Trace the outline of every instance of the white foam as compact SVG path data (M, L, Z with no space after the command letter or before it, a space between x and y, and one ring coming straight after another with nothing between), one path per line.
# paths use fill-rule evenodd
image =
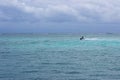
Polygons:
M84 40L101 40L103 39L95 38L87 38Z
M120 39L116 38L112 39L114 38L85 38L85 40L94 41L120 41Z

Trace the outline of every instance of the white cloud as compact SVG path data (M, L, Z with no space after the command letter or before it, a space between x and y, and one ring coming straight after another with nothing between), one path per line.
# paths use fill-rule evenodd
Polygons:
M86 22L95 22L99 21L104 22L119 22L120 18L120 4L119 6L120 0L114 0L116 1L112 0L0 0L0 5L3 6L10 6L15 7L26 13L34 15L36 18L41 19L49 19L56 18L53 16L59 16L58 19L64 14L67 15L71 16L73 19L73 16L76 20ZM64 22L64 17L63 20Z

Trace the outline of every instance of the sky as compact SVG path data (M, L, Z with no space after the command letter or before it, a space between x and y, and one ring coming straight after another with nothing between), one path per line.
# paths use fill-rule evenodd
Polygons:
M120 4L119 6L120 0L0 0L0 33L120 33Z

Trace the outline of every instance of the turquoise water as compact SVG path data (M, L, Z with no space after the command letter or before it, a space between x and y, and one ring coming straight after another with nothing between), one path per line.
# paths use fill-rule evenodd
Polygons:
M102 35L104 34L98 35L85 35L85 40L81 41L79 40L80 36L81 35L50 35L30 34L1 34L0 37L0 80L120 80L120 35Z

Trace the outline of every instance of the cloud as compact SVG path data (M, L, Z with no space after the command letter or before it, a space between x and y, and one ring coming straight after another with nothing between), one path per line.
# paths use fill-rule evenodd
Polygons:
M19 12L21 11L21 16L24 16L24 20L29 20L31 16L34 16L34 19L42 21L60 22L75 22L73 21L78 22L119 22L120 18L120 4L119 6L120 1L118 0L85 0L11 0L0 0L0 6L8 7L8 8L14 12L13 15L9 15L9 12L7 13L6 14L4 10L0 11L1 13L0 15L3 15L5 13L4 17L1 17L6 19L6 16L8 19L8 16L14 19L15 18L17 17L17 16L14 17L14 13L17 13L13 10L11 9L15 8L15 10ZM21 21L21 17L18 15L18 20L20 18ZM25 17L26 15L30 15L26 17ZM1 8L0 10L4 7L0 7ZM16 10L17 9L19 10ZM32 18L33 20L33 17Z

